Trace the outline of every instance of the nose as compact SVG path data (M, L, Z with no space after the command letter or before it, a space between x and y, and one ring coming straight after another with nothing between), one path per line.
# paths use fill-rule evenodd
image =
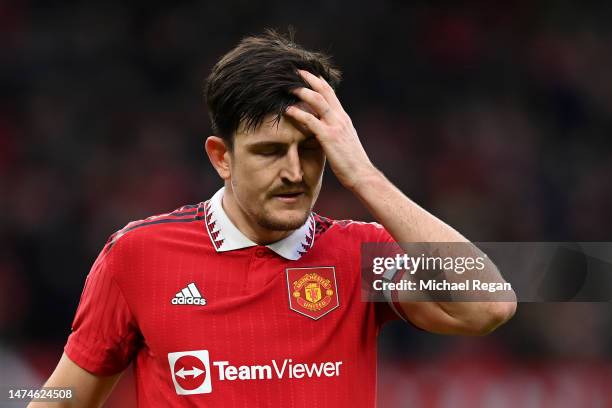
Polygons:
M304 175L297 145L293 145L288 149L280 176L286 181L292 183L298 183L302 181Z

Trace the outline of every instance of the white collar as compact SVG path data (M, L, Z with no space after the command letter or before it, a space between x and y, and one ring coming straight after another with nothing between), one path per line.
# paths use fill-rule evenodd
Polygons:
M222 206L222 200L225 188L223 187L209 200L205 204L205 223L211 241L217 252L223 252L255 246L258 245L245 236L232 222L227 215ZM283 239L265 246L279 255L290 260L297 260L312 247L314 242L315 220L311 212L307 221L299 228Z

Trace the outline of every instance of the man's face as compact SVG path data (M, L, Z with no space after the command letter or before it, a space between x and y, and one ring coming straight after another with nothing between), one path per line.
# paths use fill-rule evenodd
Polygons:
M325 158L322 148L316 138L290 119L283 116L278 124L273 124L273 115L268 115L258 128L247 133L240 128L234 138L233 149L230 153L230 169L231 175L229 180L236 203L248 221L268 230L287 231L299 228L307 219L320 191ZM299 106L305 110L309 110L307 106Z

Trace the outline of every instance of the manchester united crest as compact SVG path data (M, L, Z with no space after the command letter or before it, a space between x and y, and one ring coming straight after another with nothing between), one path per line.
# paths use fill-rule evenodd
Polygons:
M334 267L314 267L310 268L286 268L289 297L289 305L292 310L316 320L322 317L339 306L337 290L337 286Z

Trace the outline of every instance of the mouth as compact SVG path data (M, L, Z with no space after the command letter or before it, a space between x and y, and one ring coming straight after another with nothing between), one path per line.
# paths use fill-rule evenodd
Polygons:
M273 198L277 199L285 203L294 203L296 202L306 194L302 191L297 191L293 192L287 192L273 195Z

